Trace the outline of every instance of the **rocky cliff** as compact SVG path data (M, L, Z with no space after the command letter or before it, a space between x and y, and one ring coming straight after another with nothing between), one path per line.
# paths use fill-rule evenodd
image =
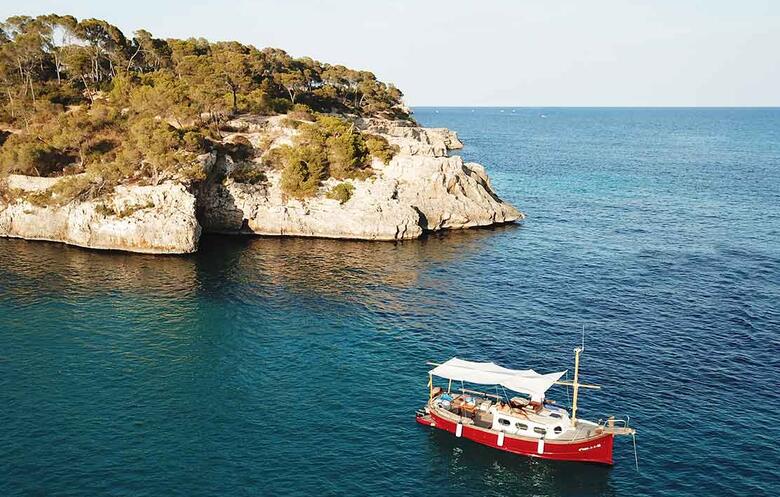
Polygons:
M121 250L130 252L171 254L190 253L197 250L201 228L195 217L196 198L181 184L166 183L156 186L119 186L112 195L98 200L82 202L71 202L61 206L38 206L21 198L3 204L0 200L0 236L39 240L55 241L95 249ZM59 179L18 176L11 175L8 179L8 188L13 192L35 192L49 188Z
M280 172L265 164L262 155L247 165L262 172L264 180L252 185L231 180L231 172L237 166L230 157L213 155L203 160L209 178L197 187L171 181L155 186L122 186L106 198L82 202L75 201L61 206L38 207L18 195L0 201L0 236L57 241L92 248L154 253L187 253L195 251L201 231L235 234L241 233L284 236L307 236L375 240L400 240L417 238L427 231L464 228L510 222L523 218L522 214L495 194L483 167L474 163L466 163L458 156L448 156L448 151L462 146L455 133L445 129L422 128L409 123L368 119L354 122L360 129L385 137L390 144L397 146L398 153L386 164L374 158L372 176L363 180L346 180L352 187L351 197L344 202L326 197L326 192L338 182L332 179L326 180L315 197L304 200L286 198L280 189ZM289 142L295 131L282 116L268 118L246 117L229 122L234 132L224 138L226 142L242 137L267 151ZM7 187L10 192L32 192L49 188L58 179L10 176Z

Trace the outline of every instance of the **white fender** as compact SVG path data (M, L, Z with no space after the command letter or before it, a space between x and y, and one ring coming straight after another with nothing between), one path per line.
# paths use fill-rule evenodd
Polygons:
M544 445L545 443L543 438L541 438L538 440L537 449L537 453L539 454L543 454L544 452Z
M497 441L497 445L500 447L503 446L504 442L505 433L503 432L499 432L498 435Z
M463 426L460 422L456 426L455 436L457 437L461 437L462 436Z

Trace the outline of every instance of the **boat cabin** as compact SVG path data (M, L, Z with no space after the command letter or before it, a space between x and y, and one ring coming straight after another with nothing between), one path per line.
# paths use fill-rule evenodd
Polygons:
M459 417L467 423L498 432L532 438L559 439L572 439L577 431L570 419L569 413L564 409L553 404L549 401L532 402L523 397L514 397L508 402L488 394L467 390L461 394L444 392L437 386L431 403L437 407Z

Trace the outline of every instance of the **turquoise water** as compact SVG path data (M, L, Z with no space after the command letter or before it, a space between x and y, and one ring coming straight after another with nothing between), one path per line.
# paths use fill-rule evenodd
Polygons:
M780 295L780 109L416 109L421 123L456 129L467 145L461 154L486 165L497 192L529 215L523 225L445 234L399 244L293 239L207 237L197 256L161 257L92 252L60 245L0 239L0 496L411 495L593 496L778 495ZM587 331L582 380L604 385L604 390L583 392L580 415L594 420L609 414L629 414L638 431L640 473L635 472L630 439L617 439L614 468L535 460L499 453L416 425L413 412L426 400L426 361L460 357L546 371L569 367L584 324ZM552 391L551 396L566 404L566 391Z

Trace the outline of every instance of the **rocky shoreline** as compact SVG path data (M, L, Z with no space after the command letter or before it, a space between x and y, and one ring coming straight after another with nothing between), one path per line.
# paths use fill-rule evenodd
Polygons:
M448 156L449 151L463 147L455 133L447 129L423 128L407 122L375 119L356 119L355 125L365 131L382 136L399 151L386 165L375 158L372 166L375 175L365 180L347 180L352 186L351 195L345 202L326 197L325 191L336 184L337 180L327 179L315 197L304 200L288 198L281 192L279 171L262 167L262 158L256 162L266 178L257 184L241 183L230 178L230 171L237 166L232 158L212 153L203 157L202 164L208 179L199 185L169 180L157 185L123 185L107 198L85 201L74 201L61 206L38 206L20 197L0 201L0 236L55 241L88 248L159 254L183 254L196 252L201 233L246 234L273 236L298 236L391 241L418 238L428 231L486 226L517 221L525 217L517 209L501 200L493 191L484 168L477 163L465 163L460 156ZM289 142L295 131L282 116L267 117L245 116L229 122L231 132L224 139L227 144L240 137L255 145L263 143L266 150ZM33 192L48 189L60 179L10 175L7 180L8 191Z

